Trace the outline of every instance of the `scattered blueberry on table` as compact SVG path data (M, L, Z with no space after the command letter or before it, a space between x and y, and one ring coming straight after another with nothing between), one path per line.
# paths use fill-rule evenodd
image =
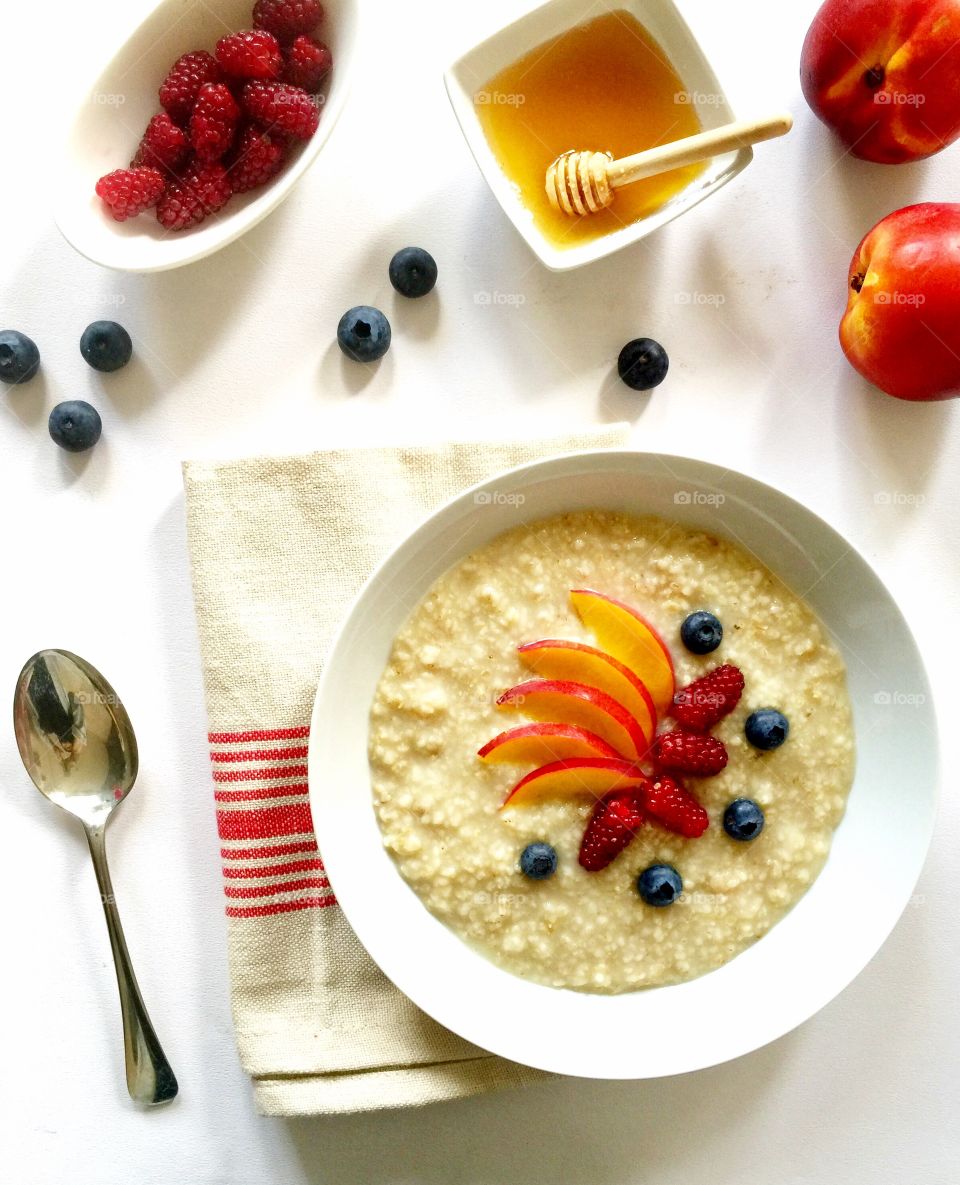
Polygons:
M723 638L723 626L715 615L707 611L701 610L689 614L681 626L681 639L685 647L692 653L700 655L710 653L718 648Z
M101 320L91 323L84 331L80 340L80 352L87 363L93 368L102 372L113 372L125 366L131 359L133 348L132 341L128 332L119 323L108 320Z
M94 446L100 438L102 430L102 421L97 411L88 403L79 399L60 403L52 411L49 418L49 431L51 437L57 445L68 451L77 453L86 451Z
M398 251L391 259L388 271L390 281L395 290L404 296L411 298L419 298L429 293L435 286L438 273L437 265L434 259L426 250L416 247L407 247Z
M789 723L786 717L776 709L764 708L757 710L750 714L745 723L745 735L749 743L756 748L765 751L776 749L786 741L789 733Z
M653 864L641 872L637 880L637 891L645 903L658 908L672 905L682 892L683 886L682 878L675 868L666 864Z
M649 390L659 385L665 379L669 366L668 356L662 345L652 339L643 337L629 341L621 350L617 362L619 376L626 385L638 391Z
M15 330L1 330L0 335L0 381L12 385L28 381L36 374L40 364L40 356L38 348L34 342L24 334Z
M352 307L342 316L338 325L337 336L338 343L344 354L355 361L369 363L379 359L388 351L391 341L391 329L388 319L381 311L370 306L361 306Z
M551 844L543 842L534 842L527 845L522 851L519 861L521 872L530 879L539 880L546 879L553 875L557 868L558 860L556 851Z
M724 811L723 826L728 836L741 842L750 841L756 838L763 830L765 819L763 810L754 800L741 798L730 803Z

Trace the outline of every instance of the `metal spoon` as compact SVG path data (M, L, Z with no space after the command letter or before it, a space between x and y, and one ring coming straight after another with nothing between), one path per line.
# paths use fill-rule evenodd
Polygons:
M138 751L133 728L118 695L96 669L70 652L55 649L40 651L26 663L18 680L14 702L14 726L21 758L33 782L44 796L82 821L102 898L118 981L123 1024L126 1078L129 1094L138 1104L153 1105L171 1101L178 1092L177 1080L161 1048L141 996L123 934L108 869L105 845L105 828L111 814L131 790L138 772Z

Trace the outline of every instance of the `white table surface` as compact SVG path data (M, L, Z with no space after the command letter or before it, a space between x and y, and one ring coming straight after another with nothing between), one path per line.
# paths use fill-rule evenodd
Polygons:
M57 234L42 189L57 184L52 119L64 90L35 82L36 62L64 80L84 78L145 5L99 0L60 13L53 44L45 6L20 4L5 16L1 104L6 113L0 323L29 332L43 351L42 378L0 396L0 479L5 627L0 634L0 683L10 694L22 661L40 646L66 646L94 660L120 689L140 734L142 782L110 830L114 879L142 989L183 1087L177 1103L157 1113L136 1113L124 1093L116 988L97 894L80 830L36 795L20 766L11 730L0 740L0 892L5 903L0 1076L0 1179L19 1185L358 1182L740 1182L746 1185L951 1183L958 1154L956 984L960 970L957 765L948 761L939 829L915 901L876 960L842 996L796 1033L734 1064L678 1079L635 1084L564 1082L406 1113L290 1122L258 1118L234 1049L225 960L224 922L198 657L185 551L179 460L452 435L539 432L630 418L637 447L683 452L728 464L778 485L826 517L871 559L901 602L924 652L952 744L957 654L960 435L955 404L904 405L867 388L844 362L835 337L849 258L862 232L896 206L957 193L960 145L929 162L889 170L845 159L804 106L796 77L800 43L814 5L682 3L741 114L786 103L798 118L790 140L763 146L745 176L648 242L579 273L555 276L537 266L486 190L449 113L440 75L449 58L524 7L520 0L471 5L371 0L377 18L346 114L319 162L286 205L239 243L192 267L150 278L109 274L79 258ZM372 374L343 361L333 339L340 312L359 301L381 304L393 318L394 348ZM55 401L85 396L102 410L105 437L91 456L71 459L51 445L44 422ZM661 339L672 357L669 379L650 396L634 395L610 376L619 345L640 333ZM76 343L87 321L116 315L135 337L136 359L123 373L100 377L83 364ZM406 304L388 288L386 260L406 243L426 245L440 262L437 299ZM370 175L376 153L390 185ZM488 292L520 298L482 303Z

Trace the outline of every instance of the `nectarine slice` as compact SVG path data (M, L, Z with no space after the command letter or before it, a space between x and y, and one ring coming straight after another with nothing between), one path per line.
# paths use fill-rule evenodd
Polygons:
M639 759L645 757L649 744L639 724L623 705L599 689L575 682L556 680L533 680L508 689L497 701L497 706L503 709L521 711L536 720L570 724L598 735L622 756Z
M650 692L637 676L615 657L603 651L585 644L569 641L546 639L518 647L518 656L523 664L544 678L572 681L595 687L611 696L624 706L638 721L649 744L656 732L656 712Z
M576 757L618 757L616 750L599 736L579 727L552 722L539 722L518 726L499 734L480 749L477 755L487 763L519 763L539 765Z
M577 797L599 798L614 790L642 784L646 778L636 765L623 760L600 758L574 758L555 762L541 767L528 774L513 787L500 809L520 805L527 805L552 797L568 798Z
M662 715L673 700L675 688L674 670L669 650L656 630L636 611L627 605L603 594L589 589L571 590L571 601L582 622L594 633L600 646L632 671L649 692L658 715Z

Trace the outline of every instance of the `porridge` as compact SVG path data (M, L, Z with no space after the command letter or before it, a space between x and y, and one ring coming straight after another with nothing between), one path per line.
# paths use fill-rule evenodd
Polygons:
M719 967L761 936L796 903L818 875L845 807L855 767L852 716L842 659L811 609L740 546L658 519L582 511L515 528L461 561L437 581L398 635L372 704L369 751L376 813L387 850L424 905L469 944L512 973L552 986L613 993L684 981Z

